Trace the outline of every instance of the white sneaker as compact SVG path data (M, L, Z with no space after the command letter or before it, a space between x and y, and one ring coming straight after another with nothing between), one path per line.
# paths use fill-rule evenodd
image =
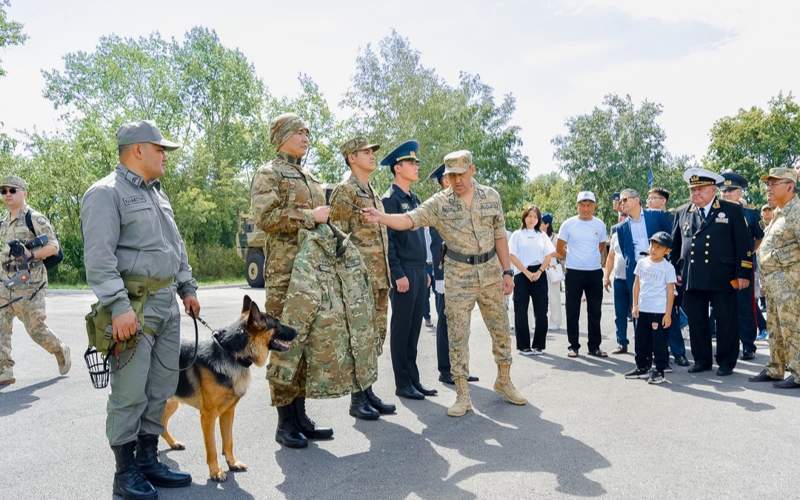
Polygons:
M542 349L533 348L530 353L529 355L532 356L539 356L544 354Z
M0 387L4 387L15 383L15 379L13 375L13 372L10 368L0 372Z
M530 349L518 349L519 354L520 354L524 356L529 356L533 355L533 351Z
M66 375L70 371L71 365L70 347L62 342L61 347L61 352L54 355L56 358L60 375Z

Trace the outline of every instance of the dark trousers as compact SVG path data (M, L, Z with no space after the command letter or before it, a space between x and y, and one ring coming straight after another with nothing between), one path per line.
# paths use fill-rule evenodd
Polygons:
M667 346L669 333L662 325L663 314L640 312L638 320L635 328L635 359L637 368L644 369L649 369L654 362L657 371L662 372L666 369L668 362L669 355Z
M400 293L393 289L390 294L392 312L390 324L390 348L396 388L408 387L415 383L419 384L419 372L416 361L417 357L417 347L420 334L424 305L427 299L427 280L424 268L414 269L406 269L406 276L409 280L409 290L404 293Z
M430 285L426 287L425 298L425 302L423 312L423 318L428 321L432 320L431 319L430 308L430 294L433 289L434 280L432 264L426 264L426 274L430 279Z
M548 321L547 315L548 305L548 287L547 276L544 272L537 281L531 282L523 273L517 273L514 278L514 286L513 297L516 341L517 349L528 349L532 347L538 349L545 349ZM533 303L535 326L533 343L531 346L530 329L527 312L531 299ZM535 272L539 270L540 265L528 266L528 271Z
M754 295L754 286L752 278L749 285L746 289L736 291L737 302L738 332L742 347L742 351L747 352L756 352L755 340L757 335L756 314L757 307Z
M439 373L445 375L451 373L451 368L449 354L448 330L446 313L445 308L445 294L435 293L435 302L437 314L436 337L437 361Z
M668 333L669 333L668 344L669 350L675 358L684 357L686 356L686 352L684 340L682 334L681 327L680 314L681 314L679 306L674 306L672 313L672 323Z
M626 346L630 343L627 337L628 319L631 312L631 288L628 287L627 280L623 279L615 278L613 282L614 303L615 317L616 337L618 345Z
M580 350L579 335L579 325L581 298L585 294L586 298L588 318L588 350L593 351L599 349L601 342L601 315L603 286L602 281L604 272L600 269L589 271L567 269L565 277L565 296L568 340L571 348L576 351Z
M739 350L739 340L737 320L737 299L735 290L727 291L690 290L685 292L682 304L689 320L691 352L696 365L711 367L712 363L712 344L709 323L709 304L714 307L716 320L717 363L720 367L733 369L737 361Z

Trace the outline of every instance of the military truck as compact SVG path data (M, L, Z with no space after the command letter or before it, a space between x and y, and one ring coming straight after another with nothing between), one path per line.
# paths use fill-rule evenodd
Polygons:
M252 217L249 213L240 213L239 228L237 236L237 250L240 256L245 262L245 272L247 283L254 288L264 288L264 263L265 259L263 251L265 240L265 236L264 232L255 227L254 221Z

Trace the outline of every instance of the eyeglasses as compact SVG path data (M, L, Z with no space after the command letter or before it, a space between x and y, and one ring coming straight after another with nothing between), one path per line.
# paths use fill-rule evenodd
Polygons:
M767 188L772 188L780 184L786 184L791 182L792 181L784 180L779 180L775 181L771 180L769 181L765 181L764 184Z
M12 188L14 187L6 189L7 188L4 188L0 189L0 194L5 195L9 193L12 194L12 195L17 193L17 188Z

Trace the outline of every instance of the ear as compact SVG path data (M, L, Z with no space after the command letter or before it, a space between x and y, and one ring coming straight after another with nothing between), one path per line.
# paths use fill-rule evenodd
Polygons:
M248 316L247 323L248 327L253 326L262 325L264 324L264 320L258 306L255 302L251 302L249 306Z
M251 298L247 295L245 295L243 299L243 302L242 313L246 313L250 310L250 306L252 302Z

